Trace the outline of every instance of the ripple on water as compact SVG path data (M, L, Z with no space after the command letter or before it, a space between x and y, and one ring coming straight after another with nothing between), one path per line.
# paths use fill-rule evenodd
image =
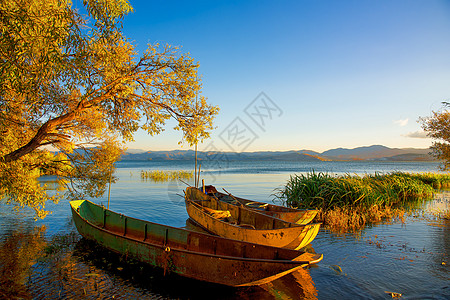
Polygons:
M442 265L442 261L447 261L450 256L448 240L450 239L449 224L443 226L429 226L428 221L407 218L406 224L398 223L386 225L381 224L366 228L358 235L348 234L344 236L338 236L322 230L313 243L314 249L318 252L324 254L324 259L317 268L312 270L312 276L317 286L329 281L338 286L329 288L324 291L319 288L319 296L326 298L338 294L347 299L356 296L367 298L377 298L384 297L384 291L390 291L413 295L431 295L444 298L450 294L450 290L446 290L450 277L449 269ZM336 272L333 266L339 266L343 272Z
M69 234L74 229L71 219L69 204L66 200L57 205L50 204L46 207L54 210L53 214L36 224L30 214L21 215L6 212L8 208L1 207L0 230L0 248L9 250L0 252L0 264L1 274L8 274L9 278L18 278L11 287L16 288L17 295L23 298L48 299L109 299L114 298L198 299L213 295L223 299L271 299L275 298L292 299L300 298L313 299L389 299L385 291L402 293L404 298L422 298L450 299L449 280L450 224L427 213L423 216L406 218L406 223L380 224L365 228L360 235L337 236L322 229L312 245L316 252L324 254L324 260L311 269L290 275L261 287L234 289L220 287L178 277L163 277L160 271L141 269L141 265L134 265L111 256L86 245L70 244L50 255L45 255L48 246L55 246L50 239L54 236ZM179 227L185 227L187 216L182 198L175 197L175 193L181 194L185 184L144 182L140 180L139 171L146 168L137 163L134 167L116 170L120 180L111 187L110 209L137 218ZM266 174L245 174L241 171L226 172L215 172L207 181L236 195L261 201L271 201L270 194L289 178L289 173ZM358 172L365 169L366 164L351 164L351 170ZM107 205L107 192L104 197L92 201ZM422 167L412 164L400 165L406 170ZM254 171L265 167L247 165L242 166ZM279 165L280 172L284 168L295 168L295 166ZM327 164L336 167L335 171L344 169L337 164ZM4 255L12 251L21 255ZM6 285L2 284L0 292L4 291ZM161 169L169 169L161 165L157 166ZM173 164L171 169L176 169L177 164ZM39 225L45 225L47 229L42 229ZM32 230L37 224L38 230ZM156 165L148 163L148 167Z

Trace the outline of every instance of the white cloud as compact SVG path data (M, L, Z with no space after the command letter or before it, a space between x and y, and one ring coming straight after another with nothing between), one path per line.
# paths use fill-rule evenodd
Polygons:
M413 138L429 138L426 133L425 131L417 131L413 132L410 132L402 136Z
M396 120L395 119L394 124L396 124L402 127L407 125L409 121L409 118L407 118L405 119Z

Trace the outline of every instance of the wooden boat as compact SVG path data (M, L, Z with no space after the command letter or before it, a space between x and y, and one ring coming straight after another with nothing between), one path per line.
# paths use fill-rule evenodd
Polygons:
M243 206L249 209L256 210L264 214L290 222L300 224L307 224L311 222L319 211L315 210L303 209L298 209L281 206L276 205L262 202L252 201L247 199L236 197L230 194L225 194L217 191L214 186L209 185L204 188L206 188L205 192L209 195L211 195L219 199L219 200L227 202L231 204Z
M87 200L70 201L74 221L78 231L83 237L95 241L110 250L133 257L141 261L164 269L164 273L171 272L187 277L214 283L232 286L247 286L264 284L301 268L318 262L322 259L322 255L287 249L282 249L238 241L193 231L158 224L125 216L106 209Z
M221 201L202 192L198 188L188 187L185 192L185 201L188 214L192 221L209 232L224 237L254 243L297 250L309 244L316 236L319 230L320 224L316 223L304 225L289 222L260 213L256 211L247 209Z

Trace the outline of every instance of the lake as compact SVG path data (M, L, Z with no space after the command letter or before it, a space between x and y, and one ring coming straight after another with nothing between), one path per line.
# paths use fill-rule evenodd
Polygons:
M323 261L309 269L299 271L263 286L244 288L231 288L208 284L175 276L162 276L161 272L139 264L130 263L81 239L73 225L68 200L63 200L58 204L49 203L46 208L54 212L43 220L34 221L32 213L27 210L16 212L4 204L0 204L0 298L64 299L85 298L90 299L133 298L184 299L374 299L391 299L389 292L402 293L402 299L450 299L450 272L448 267L450 254L450 222L438 217L439 212L450 208L450 191L438 191L433 199L405 218L404 223L400 220L368 226L356 234L336 235L322 228L310 247L315 251L324 255ZM358 174L399 171L416 172L437 172L437 163L419 162L275 162L230 161L224 159L217 161L203 162L201 177L206 182L240 196L266 202L272 202L274 191L285 183L292 174L312 171L339 174ZM134 217L177 227L186 227L188 218L181 195L186 186L180 182L158 183L142 180L140 176L140 170L188 170L193 168L192 162L178 161L123 161L117 163L116 175L119 179L111 188L110 209ZM107 206L107 193L104 197L92 200Z

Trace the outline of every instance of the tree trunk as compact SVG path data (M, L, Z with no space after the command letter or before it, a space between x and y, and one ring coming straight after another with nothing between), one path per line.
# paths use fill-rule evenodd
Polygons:
M30 153L42 145L42 143L55 128L62 124L70 121L74 119L76 114L74 111L71 112L53 119L49 120L41 126L33 138L25 145L14 151L7 154L0 158L0 162L6 162L6 163L18 160L20 158L25 155Z

